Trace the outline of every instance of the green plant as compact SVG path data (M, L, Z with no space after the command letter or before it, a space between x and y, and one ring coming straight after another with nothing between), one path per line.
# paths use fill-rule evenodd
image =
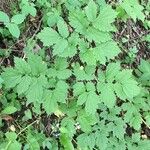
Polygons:
M20 34L20 31L18 27L18 24L22 23L24 20L25 16L21 14L16 15L11 18L11 21L9 18L7 14L1 11L0 12L0 22L3 22L6 27L7 27L9 31L14 37L19 38Z
M33 3L29 3L28 0L22 0L22 2L20 4L21 9L21 13L16 14L14 15L10 18L5 12L1 11L0 12L0 22L4 23L5 26L9 31L13 37L18 38L19 38L20 34L20 32L19 25L23 23L27 15L28 17L29 13L30 15L35 16L36 14L36 9L34 7Z
M122 11L121 8L124 9L127 14L128 14L135 22L137 18L138 19L144 22L145 18L145 16L143 12L144 8L142 5L141 6L137 0L125 0L121 3L120 7L121 5L120 12Z
M16 51L13 48L6 60L4 53L2 55L4 60L2 64L0 79L0 100L1 104L0 113L0 128L5 129L5 131L0 132L0 149L9 150L18 149L16 150L25 149L38 150L42 149L63 150L133 150L150 150L150 143L145 130L150 130L150 115L149 111L150 103L149 89L150 65L149 61L141 59L141 62L135 66L133 64L139 51L140 44L126 52L128 56L124 58L119 56L124 54L124 50L125 44L116 39L114 35L117 30L115 24L120 20L125 22L124 18L131 17L134 21L141 20L143 24L146 18L143 11L145 7L135 0L130 1L125 0L112 6L103 0L82 0L54 1L40 0L34 1L22 0L19 3L21 13L15 14L11 18L5 13L0 10L0 19L14 37L24 40L23 48ZM30 34L26 37L21 34L18 25L23 23L24 21L28 26L20 26L25 30L31 24L36 24L34 28L29 28ZM148 44L149 40L149 36L144 36L142 42ZM21 46L14 42L15 48ZM3 122L8 124L8 128L4 126ZM127 42L132 35L127 36ZM12 24L16 27L12 31ZM4 64L8 61L11 63ZM4 30L2 27L2 34Z

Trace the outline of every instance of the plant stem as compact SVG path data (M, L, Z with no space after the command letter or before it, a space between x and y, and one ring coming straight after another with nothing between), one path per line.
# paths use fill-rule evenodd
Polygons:
M144 123L150 130L150 127L142 117L143 124Z
M18 136L27 129L38 121L39 121L40 118L34 121L30 124L21 130L17 135Z

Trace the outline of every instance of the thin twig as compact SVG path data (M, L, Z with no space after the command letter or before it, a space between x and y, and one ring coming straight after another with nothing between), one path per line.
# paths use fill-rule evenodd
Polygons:
M40 29L42 21L42 17L39 22L38 26L36 30L31 38L31 42L32 41Z
M34 124L39 121L40 118L36 120L21 130L17 135L18 136L27 129Z
M150 127L142 117L143 124L144 123L148 128L149 130L150 128Z
M38 121L39 121L40 118L38 118L38 119L34 121L30 124L21 130L17 135L17 137L23 132L27 129ZM5 150L8 150L9 147L12 142L13 141L9 141L5 148Z

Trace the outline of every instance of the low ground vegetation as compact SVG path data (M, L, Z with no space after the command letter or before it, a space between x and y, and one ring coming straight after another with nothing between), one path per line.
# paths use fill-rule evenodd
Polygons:
M150 2L146 0L120 0L116 1L92 0L19 0L17 1L1 0L0 6L0 74L0 150L95 150L150 150L150 60Z

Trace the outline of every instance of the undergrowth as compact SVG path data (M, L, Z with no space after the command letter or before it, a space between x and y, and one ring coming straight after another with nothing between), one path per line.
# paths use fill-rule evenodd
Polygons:
M21 0L13 3L9 12L1 8L0 15L0 37L1 41L0 46L0 105L0 150L71 150L150 150L150 90L150 37L149 33L150 29L150 2L134 0L111 1L97 0Z

